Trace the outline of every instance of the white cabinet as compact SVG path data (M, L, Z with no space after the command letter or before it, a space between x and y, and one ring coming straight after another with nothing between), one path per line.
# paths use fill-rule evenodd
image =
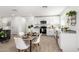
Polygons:
M53 29L49 29L48 27L47 31L47 35L50 36L55 35L55 30Z
M40 33L40 28L35 28L34 27L33 32Z
M59 45L61 49L65 52L67 51L68 52L73 52L77 51L77 40L76 33L62 33L61 32L60 37L58 40Z
M34 19L34 23L35 25L40 24L40 18L36 17Z

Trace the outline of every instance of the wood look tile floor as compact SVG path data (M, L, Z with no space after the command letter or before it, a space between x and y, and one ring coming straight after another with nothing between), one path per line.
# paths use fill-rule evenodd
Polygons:
M40 46L38 47L33 47L32 50L34 52L60 52L60 49L59 49L55 39L53 38L55 37L45 36L41 36ZM0 44L0 52L16 52L16 49L14 39L10 39L9 42L1 43ZM29 52L29 51L28 50L28 52Z

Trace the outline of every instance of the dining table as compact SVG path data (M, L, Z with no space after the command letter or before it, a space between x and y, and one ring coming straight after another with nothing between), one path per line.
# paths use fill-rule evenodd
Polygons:
M32 52L32 43L33 39L37 36L30 36L26 38L23 38L24 41L30 41L30 52Z

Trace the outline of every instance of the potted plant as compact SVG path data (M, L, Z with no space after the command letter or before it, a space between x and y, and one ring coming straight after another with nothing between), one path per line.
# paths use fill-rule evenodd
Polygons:
M66 13L66 15L71 16L75 16L76 15L76 11L68 11L70 12Z
M66 13L67 16L71 18L76 16L76 11L71 11L73 10L69 11L70 12Z
M76 13L77 15L76 11L73 10L72 12L72 10L67 13L66 14L68 17L68 21L66 22L71 22L71 26L73 24L76 24ZM74 23L73 22L74 20Z
M0 38L4 38L6 35L7 34L3 31L1 31L0 34Z

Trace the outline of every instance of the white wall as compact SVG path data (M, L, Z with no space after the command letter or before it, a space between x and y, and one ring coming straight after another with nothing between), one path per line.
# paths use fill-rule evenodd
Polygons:
M67 19L68 19L66 15L66 13L72 10L75 10L77 13L77 20L78 20L79 7L70 7L66 8L62 13L61 16L61 25L66 25ZM75 30L77 29L76 26L71 26L70 25L70 29ZM77 24L76 25L79 23L77 21Z
M0 29L2 26L2 21L0 16Z
M28 30L28 26L31 25L35 25L33 24L37 21L35 21L33 16L28 16L30 17L24 17L26 21L26 30L25 30L27 34Z
M67 16L66 18L66 13L71 10L75 10L77 13L77 19L76 17L77 22L75 26L70 26L71 31L72 30L76 30L77 31L76 36L77 34L77 38L76 42L78 46L79 49L79 7L67 7L69 8L65 9L61 15L61 26L62 24L65 25L66 24Z
M11 30L13 35L14 34L18 34L20 32L27 32L25 31L26 29L26 19L23 17L18 17L20 16L16 17L12 20L11 24L12 28Z
M10 25L7 25L9 23L10 24L11 21L11 17L0 17L0 27L5 28L6 26L10 28Z

